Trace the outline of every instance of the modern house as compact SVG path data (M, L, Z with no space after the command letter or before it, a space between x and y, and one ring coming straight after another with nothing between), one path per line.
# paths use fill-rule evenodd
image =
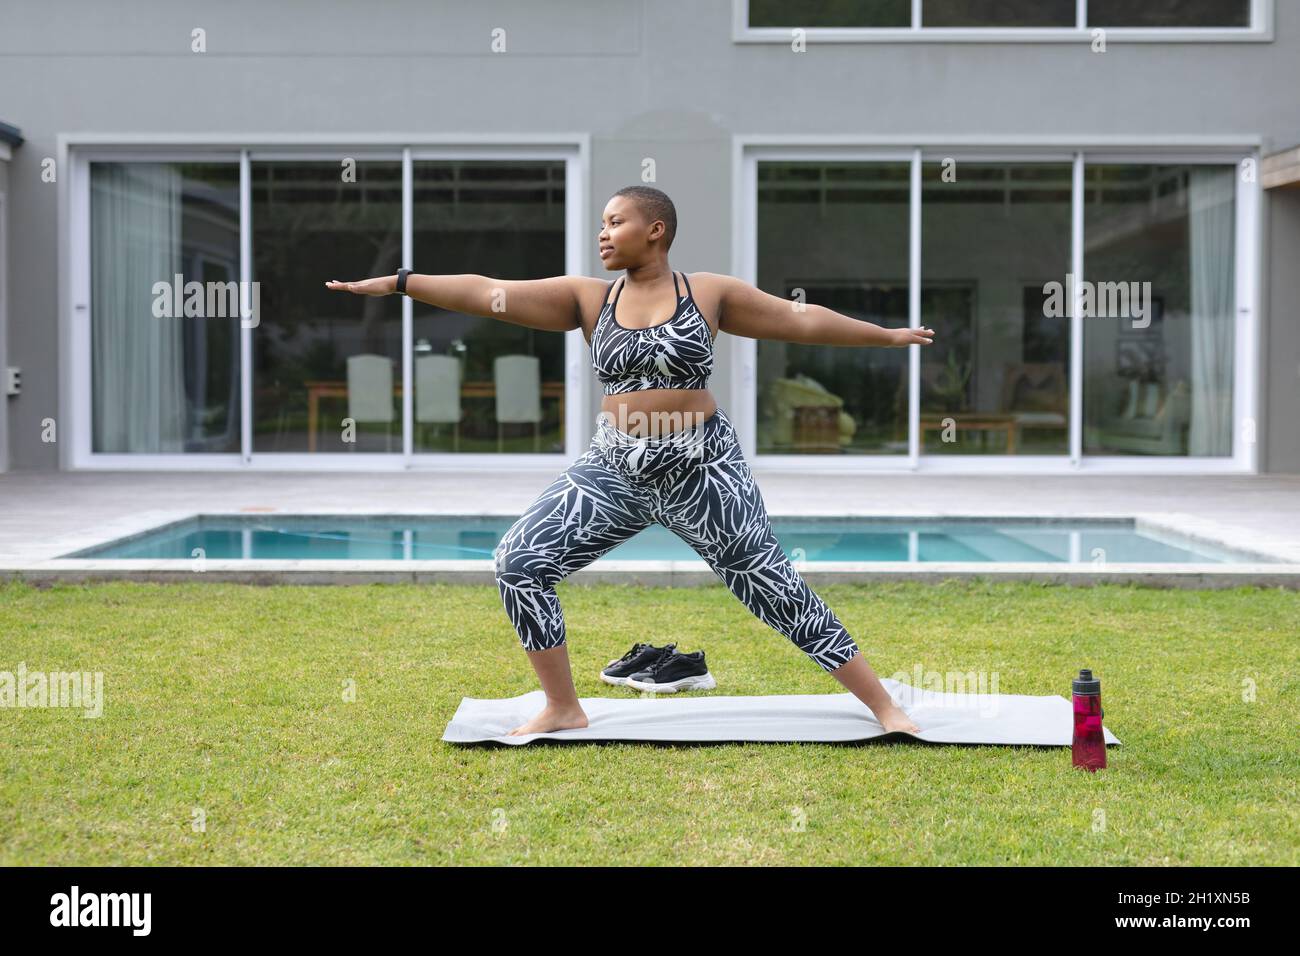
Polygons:
M762 0L329 4L57 1L7 4L0 30L0 352L7 396L0 420L0 469L561 469L589 442L601 398L583 332L548 333L394 297L366 298L327 291L325 281L394 273L398 268L521 279L567 274L603 275L594 242L608 196L625 185L652 183L675 199L680 228L669 259L676 269L734 274L773 294L888 326L927 325L937 330L932 347L858 349L719 336L712 390L739 427L754 469L1030 473L1300 473L1300 6L1280 0L1072 0L816 2Z

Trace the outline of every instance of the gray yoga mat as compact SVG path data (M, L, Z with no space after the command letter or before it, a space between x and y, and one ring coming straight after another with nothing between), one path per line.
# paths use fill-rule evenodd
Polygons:
M916 688L890 678L882 678L883 686L921 729L920 734L886 733L869 709L848 692L837 694L737 696L692 696L691 691L668 695L580 698L590 724L585 728L509 737L509 731L538 713L546 702L542 689L507 699L463 698L441 739L460 744L495 742L520 745L542 740L591 742L604 741L725 742L857 742L883 737L939 743L1070 746L1073 732L1071 703L1060 695L952 694ZM1103 726L1104 740L1110 746L1121 742Z

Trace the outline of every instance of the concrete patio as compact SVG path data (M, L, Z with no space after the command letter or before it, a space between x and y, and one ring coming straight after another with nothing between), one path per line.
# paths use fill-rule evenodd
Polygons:
M814 563L800 568L810 582L857 580L932 580L974 576L1090 584L1100 581L1135 581L1159 586L1218 587L1252 584L1300 588L1300 476L947 476L903 474L841 475L755 472L772 516L841 515L1039 517L1135 517L1211 544L1267 555L1282 563L1182 565L1164 569L1158 565L910 563ZM60 560L57 556L196 513L519 514L558 472L554 471L366 473L271 472L16 472L0 475L0 575L36 582L126 577L142 580L194 580L193 561ZM491 561L206 561L206 579L272 582L456 581L486 583L494 580ZM679 585L718 583L703 561L602 561L572 579Z

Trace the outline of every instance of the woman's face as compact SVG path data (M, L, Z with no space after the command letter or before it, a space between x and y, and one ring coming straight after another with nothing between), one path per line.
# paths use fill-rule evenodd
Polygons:
M598 253L606 271L622 269L643 259L650 240L662 236L665 227L662 222L647 223L634 202L623 196L615 196L607 203L603 214L601 228L598 234Z

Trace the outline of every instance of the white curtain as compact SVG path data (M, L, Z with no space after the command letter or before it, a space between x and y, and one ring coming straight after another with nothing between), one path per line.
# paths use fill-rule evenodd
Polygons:
M1208 166L1191 170L1189 196L1191 320L1191 408L1188 442L1190 455L1223 456L1231 455L1233 368L1235 320L1234 207L1235 167Z
M165 281L170 285L181 268L182 180L178 169L166 163L97 163L92 166L91 197L91 270L93 450L99 452L183 452L186 412L183 371L183 319L157 318L153 316L154 282Z

